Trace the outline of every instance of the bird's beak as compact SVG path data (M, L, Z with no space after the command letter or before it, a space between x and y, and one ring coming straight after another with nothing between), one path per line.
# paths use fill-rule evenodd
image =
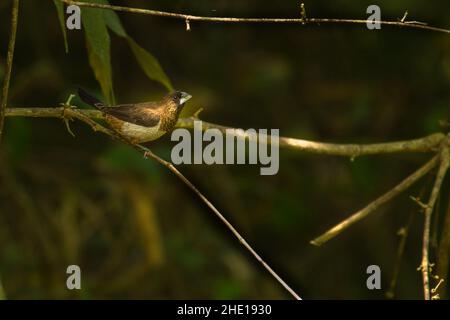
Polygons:
M189 94L184 92L181 92L180 106L181 105L182 105L187 101L193 97Z

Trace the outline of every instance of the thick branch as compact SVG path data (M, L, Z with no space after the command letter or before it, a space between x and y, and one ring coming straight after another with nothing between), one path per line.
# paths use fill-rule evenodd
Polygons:
M7 56L5 72L3 83L1 100L0 105L0 141L2 136L4 124L5 110L7 105L9 86L12 68L14 53L17 29L18 17L19 4L19 0L14 0L11 13L11 23L10 38L9 40Z
M317 142L287 137L279 137L279 144L280 148L292 149L294 150L318 154L354 157L366 155L407 152L435 152L440 144L446 137L443 133L435 133L422 138L403 141L371 144L338 144ZM64 107L48 108L35 107L31 108L6 108L6 116L41 117L49 117L62 118L64 114ZM95 110L71 109L73 113L78 113L86 116L92 119L103 119L102 112ZM200 120L192 117L179 119L176 127L194 129L194 120ZM202 121L202 129L205 130L212 128L216 128L225 133L227 129L232 129L234 128ZM251 139L252 136L247 135L245 132L240 135L241 138ZM270 144L272 139L267 139Z
M216 17L200 16L185 14L143 9L129 7L106 5L108 4L91 3L67 0L60 0L65 3L94 8L107 9L124 12L148 15L183 20L187 23L194 21L217 23L261 23L296 24L306 25L307 24L315 24L319 25L324 24L360 24L367 25L367 19L351 19L317 18L308 18L304 17L298 18L247 18L225 17ZM388 25L407 28L418 29L450 34L450 30L436 27L428 26L427 24L415 21L403 21L371 21L371 23L378 23L381 25Z
M286 137L279 137L279 146L282 148L293 149L313 153L328 155L346 156L354 158L358 156L388 153L411 152L433 152L445 137L443 133L436 133L422 138L403 141L371 144L339 144L318 142ZM176 127L187 128L194 128L195 117L179 119ZM234 129L234 128L202 121L202 129L205 130L212 128L216 128L225 133L227 129ZM237 136L250 140L252 136L245 133ZM269 144L273 139L269 139Z

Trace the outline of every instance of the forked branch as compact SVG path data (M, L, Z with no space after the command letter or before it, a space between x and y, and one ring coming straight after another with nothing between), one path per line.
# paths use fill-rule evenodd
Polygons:
M362 209L358 211L323 234L310 242L313 244L319 246L323 244L336 236L358 221L359 221L375 211L382 205L386 203L407 189L422 177L425 175L439 163L439 156L434 156L432 159L392 189Z

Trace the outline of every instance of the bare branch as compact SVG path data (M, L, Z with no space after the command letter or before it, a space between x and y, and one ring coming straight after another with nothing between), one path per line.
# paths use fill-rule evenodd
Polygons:
M382 205L386 203L407 189L437 165L439 161L439 156L434 156L432 159L392 189L362 209L352 215L315 239L310 242L313 244L319 246L323 244L336 236L358 221L364 218L375 211Z
M292 289L289 286L259 255L231 224L209 200L174 166L169 162L161 158L155 154L149 149L142 145L132 143L118 133L107 128L101 125L79 111L69 107L63 108L65 117L76 118L88 124L95 131L99 131L107 135L116 140L124 142L143 154L146 157L152 158L167 168L173 173L191 189L214 213L237 238L240 242L258 261L276 280L279 283L297 300L301 300L300 296Z
M450 155L449 148L446 143L444 143L440 154L440 164L439 169L436 176L434 185L427 206L425 210L425 217L423 233L422 256L421 269L423 281L424 297L425 300L430 300L431 296L430 295L429 274L430 270L429 255L430 230L431 222L431 218L435 204L441 188L443 180L450 164Z
M417 139L385 143L367 144L338 144L318 142L286 137L279 137L279 147L283 148L312 153L328 155L347 156L353 158L364 155L395 153L420 152L436 152L440 144L446 137L443 133L436 133ZM49 108L32 107L30 108L6 108L6 116L41 117L47 117L64 118L64 107ZM71 108L72 112L84 115L92 119L103 119L102 112L95 110L87 110ZM194 120L200 120L194 117L178 119L177 128L194 128ZM202 129L205 130L215 128L225 133L227 129L234 129L234 128L202 121ZM239 137L247 139L253 139L253 136L249 135L245 132L242 133L236 132ZM270 144L272 139L267 139Z
M353 158L364 155L368 155L388 153L411 152L426 152L435 151L441 142L446 136L441 133L436 133L422 138L404 141L370 144L339 144L318 142L286 137L279 137L279 146L283 148L299 150L305 152L328 155L347 156ZM205 130L212 128L218 129L225 134L227 129L234 129L234 128L202 121L202 129ZM180 119L177 124L177 127L190 128L194 128L194 121L199 119L191 117ZM250 139L255 136L244 133L239 135L241 138ZM269 143L272 141L269 138Z
M439 278L443 280L443 284L439 288L438 293L442 299L445 299L445 292L447 287L448 277L449 264L450 242L450 198L449 198L445 215L442 227L441 235L439 243L437 263L437 274Z
M389 290L386 293L386 297L389 299L394 299L395 297L398 277L400 272L401 264L405 249L406 243L411 225L414 217L415 216L411 213L405 226L401 227L396 234L400 237L399 246L398 244L397 254L395 262L394 267L392 278L389 286Z
M66 0L60 0L64 3L93 8L106 9L123 12L177 19L185 21L194 22L194 21L216 23L268 23L291 24L299 24L304 25L311 24L315 24L319 25L324 24L362 24L366 25L367 21L366 19L351 19L317 18L309 18L305 19L303 15L299 18L247 18L225 17L217 17L199 16L186 14L136 8L110 5L104 4ZM381 25L388 25L415 29L419 29L443 33L450 34L450 30L442 28L429 26L423 22L411 21L371 21L371 23L378 23Z
M4 124L5 110L7 105L9 86L12 68L14 53L17 29L18 20L19 0L14 0L11 13L11 24L10 37L8 47L6 65L4 78L3 83L1 100L0 105L0 141L2 136Z

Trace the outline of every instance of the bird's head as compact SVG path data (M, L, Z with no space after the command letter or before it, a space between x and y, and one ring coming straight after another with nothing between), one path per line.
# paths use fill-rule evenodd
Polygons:
M185 92L180 91L176 91L168 95L168 98L175 102L178 107L182 107L186 101L193 97L189 94Z

